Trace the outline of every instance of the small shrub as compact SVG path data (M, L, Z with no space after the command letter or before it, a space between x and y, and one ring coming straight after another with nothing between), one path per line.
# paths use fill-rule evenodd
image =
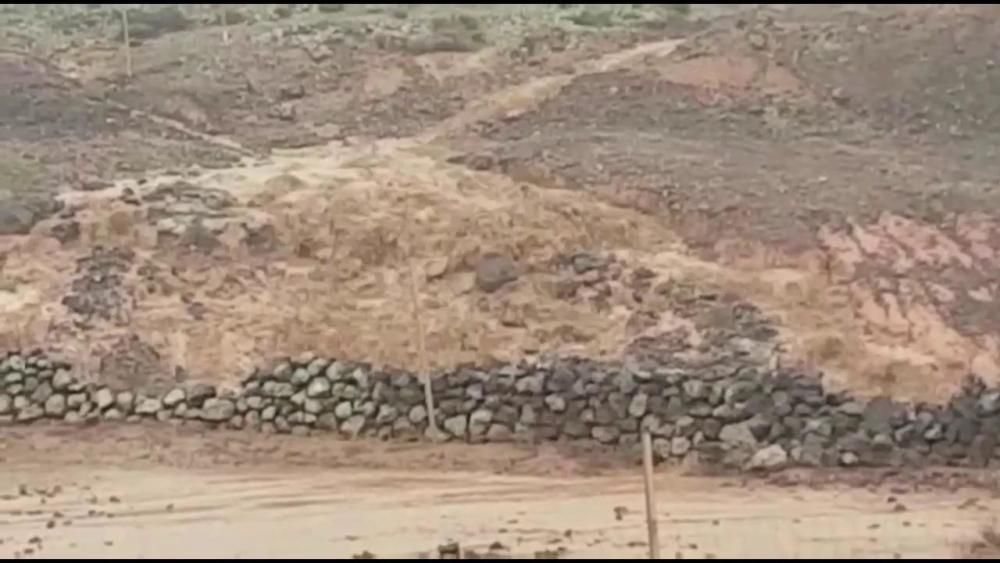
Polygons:
M160 8L151 10L127 10L130 39L143 40L152 39L164 35L189 29L194 23L175 5L167 5ZM123 40L123 29L119 28L119 40Z
M317 10L322 13L335 13L340 12L344 10L344 4L317 4Z
M610 10L587 9L577 14L568 17L569 21L579 26L590 27L609 27L614 25L614 13Z

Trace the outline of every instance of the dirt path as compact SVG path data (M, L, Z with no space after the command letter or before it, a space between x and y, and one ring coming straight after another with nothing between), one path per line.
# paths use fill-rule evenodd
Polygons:
M414 445L393 450L389 445L289 438L252 440L234 433L184 434L170 429L106 428L101 442L98 433L54 434L52 430L19 430L0 450L6 460L0 467L0 556L213 557L348 557L366 550L380 557L416 557L452 540L483 554L496 541L513 557L530 557L547 550L575 557L642 557L646 548L640 476L635 468L608 469L588 478L578 467L557 464L558 456L535 455L515 473L507 472L518 448ZM860 488L790 488L724 479L691 477L663 470L657 483L664 557L756 557L953 556L961 543L972 538L1000 502L970 490L914 492L891 486ZM426 470L412 470L421 455ZM463 469L439 471L446 462Z

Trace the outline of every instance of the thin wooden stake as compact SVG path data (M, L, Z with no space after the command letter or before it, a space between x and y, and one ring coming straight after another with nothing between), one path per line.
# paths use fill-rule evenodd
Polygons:
M123 31L126 65L126 73L128 78L131 79L133 75L132 68L132 59L130 47L130 39L128 19L127 12L127 8L121 8L121 14Z
M223 43L228 46L230 39L228 28L227 17L227 11L225 7L228 5L223 4L223 9L221 13L221 24L223 28L222 37Z
M651 433L647 430L643 430L642 437L644 476L644 486L648 537L649 553L650 559L660 559L660 550L655 498L653 482L653 461Z
M431 379L426 353L426 344L424 328L422 322L423 318L422 309L420 304L417 275L411 251L407 257L410 277L410 291L413 311L414 325L416 330L418 350L418 369L424 384L425 406L427 412L429 429L432 437L436 439L439 435L439 430L437 425L436 412ZM409 206L407 206L406 221L410 225L413 216L410 212Z

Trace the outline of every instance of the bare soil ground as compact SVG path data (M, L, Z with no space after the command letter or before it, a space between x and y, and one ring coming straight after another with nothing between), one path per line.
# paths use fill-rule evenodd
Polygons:
M0 348L45 346L117 386L156 386L182 379L230 381L279 354L316 350L357 360L412 366L416 356L412 275L434 367L559 351L600 358L620 356L638 342L681 341L688 347L711 346L713 332L733 328L734 311L753 305L780 344L760 353L827 373L827 381L856 391L916 400L944 400L970 371L993 383L1000 381L1000 240L997 144L1000 22L995 6L805 6L509 5L272 5L225 9L203 5L130 11L132 77L127 76L119 13L106 5L4 5L0 16ZM904 547L870 547L877 553L942 553L952 533L933 522L952 514L929 492L926 529L898 528ZM508 256L516 266L514 280L491 292L475 280L484 255ZM184 479L152 463L124 495L144 504L161 502L149 488ZM358 530L357 551L406 554L433 548L426 540L380 545L385 529ZM774 504L790 514L826 502L868 511L870 498L844 490L840 496ZM140 518L128 531L165 553L184 545L154 531ZM398 530L376 494L357 493L372 521ZM355 545L325 539L282 548L347 555ZM607 511L580 499L578 526L600 528ZM470 527L441 528L488 543L495 530L469 515ZM518 534L500 540L527 555L549 539ZM233 521L232 538L271 516L263 509ZM640 553L628 530L611 542L626 556ZM451 486L430 479L427 499L451 499ZM694 512L731 501L721 495L692 502ZM284 486L309 489L317 481L295 475ZM575 259L600 263L599 275L574 267ZM843 546L868 538L867 529L844 534ZM561 513L532 526L557 531ZM553 486L548 478L522 485L532 492ZM467 451L432 450L447 459L461 459ZM262 468L249 479L269 483L274 474ZM233 470L205 468L226 484ZM109 537L126 555L140 546ZM238 553L230 542L219 540L220 555ZM215 448L217 437L183 438ZM263 461L239 451L244 464Z
M378 557L438 557L438 547L457 541L465 551L518 558L644 557L646 547L640 468L577 453L521 447L396 446L331 441L317 438L265 437L223 432L134 426L72 431L41 428L14 432L3 444L0 552L5 556L205 557L286 556L346 558L368 552ZM996 497L961 476L858 475L851 485L809 477L762 480L698 477L671 470L656 476L658 511L664 554L673 557L950 557L976 537L997 507Z

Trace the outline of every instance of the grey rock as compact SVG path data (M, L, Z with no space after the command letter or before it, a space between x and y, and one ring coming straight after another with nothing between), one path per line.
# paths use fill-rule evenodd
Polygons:
M724 443L739 447L745 447L749 448L757 446L757 440L750 428L749 424L743 422L741 423L727 425L722 428L719 434L719 440Z
M941 440L944 436L944 430L941 424L933 423L923 434L924 439L931 442L935 442Z
M977 402L977 410L980 415L992 415L1000 412L1000 391L992 391L982 395Z
M367 417L373 417L377 411L377 407L374 402L370 401L366 401L356 406L355 412L359 412Z
M918 434L914 425L908 424L894 431L893 436L894 441L898 444L905 447L909 445Z
M671 454L671 440L663 438L656 438L652 440L652 449L655 458L659 460L666 460L670 458Z
M64 395L60 394L53 394L44 402L44 410L46 415L52 417L62 417L66 411L66 399Z
M482 291L489 293L495 292L508 283L515 281L519 277L517 264L509 257L494 253L489 253L482 256L477 263L475 269L475 284Z
M828 419L808 419L805 424L804 433L809 434L816 434L825 438L830 438L833 434L833 425Z
M302 406L306 399L306 395L304 391L299 391L292 395L293 396L289 399L291 403L297 406Z
M559 395L555 394L551 394L545 397L545 402L549 409L553 412L559 413L566 411L566 402L564 398Z
M679 457L684 456L690 451L692 444L690 439L683 437L674 437L670 443L670 452L672 456Z
M187 395L187 401L194 406L201 406L204 401L208 399L216 396L217 392L216 388L212 385L204 383L198 383L189 388Z
M823 459L824 445L823 438L815 434L805 435L798 457L799 462L807 466L818 467L823 465Z
M370 386L370 377L368 372L359 367L353 370L347 378L347 382L353 382L360 390L367 390Z
M43 382L37 386L31 394L31 400L36 403L43 404L53 393L52 388L48 382Z
M682 437L691 437L697 430L697 421L693 418L689 416L681 416L674 425L676 433Z
M446 431L453 436L458 437L464 437L468 427L468 418L463 415L458 415L444 419L443 426Z
M160 400L153 398L141 398L138 402L135 408L135 413L139 415L154 415L164 407Z
M537 416L534 409L529 405L526 404L522 406L519 421L522 425L529 426L529 427L537 423Z
M103 418L108 421L116 421L123 420L125 417L123 413L116 407L112 407L103 413Z
M788 456L786 451L778 444L773 444L757 451L746 464L745 468L749 470L775 470L784 467L788 462Z
M711 418L704 420L701 426L701 432L705 438L712 440L718 439L724 424L720 421L714 418Z
M291 363L287 361L284 361L277 364L272 371L272 377L279 381L287 381L290 377L294 368Z
M261 415L256 411L248 411L244 416L244 426L247 428L254 429L258 428L261 422Z
M163 405L168 408L173 408L178 404L182 402L186 399L186 391L181 388L176 388L169 391L162 399Z
M316 423L316 427L322 430L331 431L338 429L338 424L336 416L332 413L325 413L318 416Z
M500 424L492 424L489 428L486 435L486 439L491 442L508 442L513 440L513 432L507 426Z
M316 415L320 414L323 410L323 403L316 399L306 399L302 405L305 412L309 414Z
M84 421L84 417L77 412L73 411L69 411L64 415L63 419L66 423L73 424L78 424Z
M27 375L24 380L23 385L23 389L24 393L31 394L40 386L41 382L40 380L34 377ZM45 381L45 386L50 393L51 391L51 387L49 383Z
M275 420L277 413L277 408L273 404L264 408L261 412L261 420L265 422L269 422Z
M259 410L264 406L265 402L264 398L257 396L246 397L246 403L248 408L254 410Z
M266 382L263 389L266 394L276 398L291 398L296 392L294 387L291 383L285 382Z
M23 374L19 372L13 372L5 375L3 381L4 384L9 386L10 385L19 384L23 382L24 378Z
M632 394L639 387L632 373L623 372L616 375L615 377L615 381L619 394L623 397Z
M628 414L634 418L641 418L647 412L648 395L642 392L638 392L633 397L628 406Z
M45 413L42 407L36 404L28 404L17 413L16 421L21 422L30 422L43 417Z
M168 420L172 417L172 412L169 410L159 410L155 415L156 420L160 422L164 422Z
M772 399L774 407L774 413L779 416L787 416L792 414L794 407L790 395L784 391L777 391L772 394Z
M358 436L364 428L366 421L365 417L362 415L355 415L348 418L348 419L341 423L340 428L341 432L353 438Z
M13 400L13 406L15 410L20 410L26 408L31 402L29 399L23 396L15 396Z
M490 409L481 408L472 412L469 418L469 433L473 436L480 436L485 434L493 420L493 413Z
M100 388L94 395L94 400L99 410L104 410L112 406L115 401L114 395L110 389L104 388Z
M290 378L291 384L296 387L301 387L306 385L309 381L311 376L307 370L302 368L295 369Z
M684 382L682 386L685 395L689 398L698 400L706 397L708 391L708 387L706 383L698 379L691 379Z
M842 466L849 467L855 466L859 463L860 459L858 455L853 452L847 451L849 452L843 452L839 457L839 462Z
M331 382L335 383L343 379L347 372L347 366L341 362L333 361L326 369L325 375Z
M115 398L115 406L120 412L126 415L131 414L134 406L135 398L135 394L130 391L122 391L117 394Z
M235 403L228 399L210 398L206 400L201 408L201 419L212 422L222 422L231 419L236 413Z
M59 391L66 390L73 382L72 374L68 371L63 369L56 371L52 379L52 386L54 390Z
M846 415L855 416L862 416L865 410L865 406L859 402L855 401L850 401L843 404L838 407L839 411Z
M426 408L422 405L414 405L409 411L408 418L412 424L418 425L426 421L428 414Z
M474 384L470 385L466 388L466 396L472 399L477 400L482 400L485 395L484 390L484 386L478 382Z
M311 398L322 398L330 396L331 385L330 381L324 377L315 377L310 381L306 390L306 395Z
M291 426L287 419L283 416L278 415L274 420L274 425L278 433L289 433L291 430Z
M620 435L620 431L618 427L614 426L596 426L591 429L591 435L593 439L603 444L611 444L616 442Z
M303 366L307 366L317 358L316 354L310 351L306 351L298 355L294 360L294 364Z
M539 374L520 377L515 384L515 388L517 392L522 394L539 395L544 391L544 375Z
M13 410L13 399L11 396L4 394L0 394L0 415L5 415L10 414Z
M901 413L901 406L890 399L883 397L878 397L869 401L864 411L862 424L863 428L871 434L888 434L892 432L893 428L893 422Z
M307 372L312 376L316 376L321 374L326 369L329 364L328 360L321 358L317 358L308 364L307 368Z
M378 411L376 417L376 423L380 425L387 424L396 420L399 415L398 411L393 405L383 404L378 407Z
M739 381L731 384L726 390L724 396L724 400L727 404L731 404L748 400L757 388L757 384L746 381Z

